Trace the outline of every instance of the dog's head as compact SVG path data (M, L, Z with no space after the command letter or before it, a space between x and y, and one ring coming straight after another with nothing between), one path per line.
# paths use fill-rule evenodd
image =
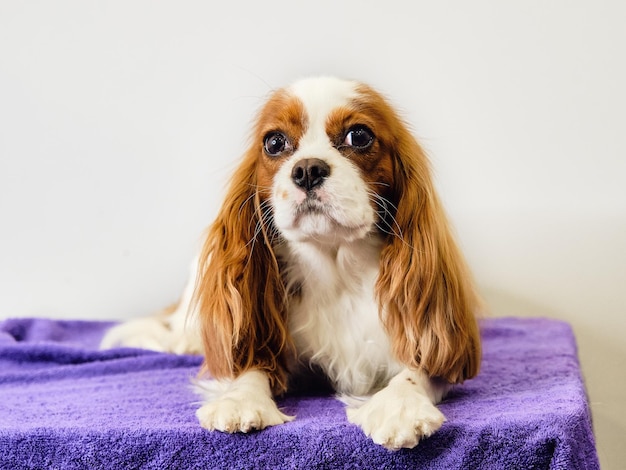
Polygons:
M359 83L329 78L306 79L274 94L260 113L256 131L258 146L258 185L271 208L274 223L283 238L293 242L306 241L330 244L338 244L355 240L380 231L389 232L394 228L391 222L393 210L391 198L395 179L394 144L392 115L378 95Z
M201 258L196 293L197 307L204 330L207 369L216 377L230 376L250 368L260 368L269 372L277 391L285 387L284 355L290 342L285 320L286 293L274 247L280 243L311 243L331 247L375 236L383 245L376 288L382 320L397 358L409 366L423 369L429 374L455 383L476 374L480 355L477 329L473 314L477 302L465 264L453 240L431 180L428 161L422 149L389 103L376 90L358 82L327 78L306 79L273 93L260 111L253 132L251 144L233 178L220 214L210 229Z

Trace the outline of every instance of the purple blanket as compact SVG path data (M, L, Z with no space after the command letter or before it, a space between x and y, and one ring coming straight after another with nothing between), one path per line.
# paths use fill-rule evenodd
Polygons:
M370 442L358 428L347 422L343 404L329 396L288 396L278 401L287 414L298 416L296 421L254 433L229 435L200 428L194 414L198 399L189 386L201 362L200 357L165 354L133 349L97 350L98 343L108 323L100 322L19 319L0 321L0 468L20 469L137 468L281 468L408 468L599 469L585 388L581 379L574 336L568 324L549 320L495 319L483 321L484 355L480 376L454 389L440 407L448 419L440 431L411 450L391 452Z

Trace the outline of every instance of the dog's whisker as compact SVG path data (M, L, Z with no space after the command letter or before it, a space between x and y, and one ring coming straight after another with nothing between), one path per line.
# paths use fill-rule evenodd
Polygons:
M387 219L390 218L398 230L398 236L402 238L402 230L395 217L389 210L387 206L390 205L397 211L394 205L386 199L379 195L375 193L370 193L370 196L374 199L369 199L382 209L382 216L380 211L376 211L380 215L383 222L388 225L391 230L393 230L393 228Z
M256 195L255 191L254 193L253 191L252 194L243 201L239 208L238 216L241 216L241 214L244 208Z

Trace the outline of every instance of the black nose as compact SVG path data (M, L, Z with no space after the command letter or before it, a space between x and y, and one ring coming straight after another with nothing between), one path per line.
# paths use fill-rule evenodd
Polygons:
M327 178L330 174L330 168L328 164L322 160L315 158L307 158L301 160L294 165L291 175L293 181L295 185L307 191L309 191L322 184L325 178Z

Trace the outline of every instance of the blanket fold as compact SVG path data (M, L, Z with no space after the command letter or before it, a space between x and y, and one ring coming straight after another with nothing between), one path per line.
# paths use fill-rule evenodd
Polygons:
M199 356L180 356L128 348L99 351L98 342L111 322L11 319L0 322L0 468L22 469L141 468L193 469L198 468L416 468L433 469L474 468L531 469L599 469L587 398L580 371L574 335L568 324L549 319L486 319L481 325L484 352L480 375L453 389L440 407L447 419L441 430L412 449L390 452L372 443L360 429L347 421L343 404L330 395L292 395L279 399L279 406L297 420L258 432L230 435L201 429L194 415L199 399L189 386L202 361Z

